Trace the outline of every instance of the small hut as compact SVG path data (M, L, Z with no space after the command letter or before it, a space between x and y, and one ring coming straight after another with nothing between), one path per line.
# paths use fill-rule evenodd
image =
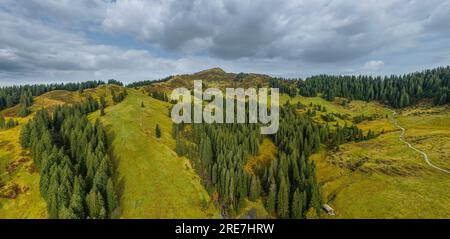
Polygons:
M323 204L323 208L329 215L334 216L335 216L335 212L333 208L327 204Z

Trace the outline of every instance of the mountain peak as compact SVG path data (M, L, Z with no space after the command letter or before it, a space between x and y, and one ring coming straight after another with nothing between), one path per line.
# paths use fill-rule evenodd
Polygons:
M201 71L196 73L197 74L213 73L216 74L225 74L226 72L222 69L218 67L214 67L216 68L212 68Z

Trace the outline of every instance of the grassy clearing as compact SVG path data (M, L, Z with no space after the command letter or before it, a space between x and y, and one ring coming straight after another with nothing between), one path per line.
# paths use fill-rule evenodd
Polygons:
M401 112L398 118L398 123L407 129L405 137L407 141L411 142L416 147L426 152L433 163L440 167L450 170L450 109L448 107L429 108L431 107L416 107L407 109Z
M337 218L449 218L450 200L446 186L450 181L450 177L432 170L424 164L422 159L417 155L407 150L400 145L395 145L396 134L392 134L375 140L367 145L349 144L342 146L340 155L324 151L320 154L313 157L318 167L318 178L321 183L325 201L335 209ZM369 159L361 165L359 169L351 169L344 165L339 165L339 161L350 162L363 158Z
M335 116L336 122L328 122L331 126L337 123L342 126L346 124L351 126L353 117L362 115L369 116L376 116L377 120L369 121L366 120L356 125L366 133L370 129L376 133L386 132L390 132L398 130L391 122L389 118L392 114L390 110L380 104L373 102L367 102L354 100L344 106L340 102L344 99L337 98L332 103L320 97L305 97L301 96L291 97L285 94L281 94L280 99L280 104L284 104L289 101L292 104L300 103L306 106L306 108L298 111L305 112L309 109L313 111L313 107L308 106L311 104L320 105L326 108L326 112L317 111L314 119L318 122L325 123L321 117L326 115L328 113L333 114L331 113L346 115L348 119L341 119Z
M353 117L361 114L368 115L376 114L383 115L390 114L390 111L381 105L377 103L371 102L367 102L355 100L351 101L348 105L344 106L339 103L343 100L342 99L336 98L334 102L327 101L320 97L306 97L300 96L290 97L285 94L281 94L280 99L280 104L284 104L285 102L290 101L292 105L299 102L305 105L315 104L320 105L326 107L328 113L336 113L347 114Z
M263 219L270 218L270 216L266 210L264 206L264 203L260 200L262 199L259 199L255 202L251 202L253 201L246 200L246 204L245 208L241 209L238 215L235 216L235 218L240 219Z
M35 170L34 165L28 152L23 150L19 143L19 138L21 127L28 119L20 119L20 125L14 128L7 130L0 130L0 218L47 218L47 213L45 201L41 198L39 190L39 175Z
M116 182L119 188L121 213L121 218L210 218L219 217L218 211L209 203L209 197L187 159L178 157L174 151L175 147L175 142L171 137L172 122L169 117L169 104L149 97L135 90L129 90L129 96L120 104L105 109L106 115L100 118L107 129L109 137L112 141L112 154L116 167ZM157 123L162 131L162 136L159 140L155 136L155 129ZM99 117L99 111L89 117L94 120ZM141 101L145 107L141 108Z
M430 168L424 161L421 155L411 150L398 140L399 132L393 125L389 119L383 118L373 121L365 121L357 126L366 130L371 129L378 132L383 128L386 132L374 140L342 145L339 151L328 151L324 148L310 158L317 163L318 178L322 186L324 201L330 204L336 211L336 218L450 218L450 196L447 189L450 182L450 176ZM448 168L450 164L449 153L450 132L448 123L450 119L448 108L427 108L419 107L403 110L398 118L399 123L407 129L406 138L415 146L425 151L433 162L440 166ZM367 109L355 108L363 112L371 109ZM378 112L386 113L378 108ZM340 110L339 106L333 109Z
M266 167L270 166L270 161L274 159L275 157L276 151L276 147L269 137L265 137L260 145L260 151L259 155L250 157L245 167L248 172L252 172L253 173L265 168Z

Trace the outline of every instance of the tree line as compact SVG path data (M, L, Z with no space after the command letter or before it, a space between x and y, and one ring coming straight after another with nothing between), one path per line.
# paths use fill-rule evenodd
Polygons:
M323 93L326 100L333 100L335 96L361 100L370 101L374 100L385 103L395 108L399 108L412 105L423 99L432 99L434 104L439 105L450 103L450 69L448 66L399 76L394 75L385 77L357 76L332 76L322 75L309 78L304 81L299 81L300 93L306 96L314 96L318 93Z
M126 87L131 88L133 88L145 86L152 85L156 83L160 83L165 82L170 80L173 76L169 76L158 80L149 80L134 82L127 85Z
M169 102L169 98L165 92L160 92L157 91L149 93L149 97L150 95L151 97L162 101Z
M435 105L441 105L450 103L450 67L446 66L424 71L401 75L395 75L383 77L375 77L362 75L356 76L344 76L322 75L309 77L304 80L300 79L291 79L273 78L272 86L280 86L281 92L294 95L293 82L295 82L300 94L304 96L315 97L320 93L327 100L331 101L336 97L342 97L359 100L370 101L378 101L389 105L396 108L404 107L416 104L419 101L425 99L431 99Z
M296 84L297 80L295 79L275 78L271 78L269 81L269 86L272 88L278 88L280 93L284 93L287 94L292 97L296 96L298 91Z
M114 79L110 79L109 81L108 79L108 84L112 84L120 86L123 86L123 83L119 81Z
M33 160L40 173L40 191L47 204L49 218L81 219L86 218L109 218L119 204L112 177L113 170L111 161L107 153L106 132L98 119L93 125L87 118L87 114L99 109L99 103L90 96L86 101L70 106L60 106L52 114L44 109L40 110L30 122L22 128L20 140L22 147L30 149Z
M0 110L11 107L20 103L21 103L21 114L23 113L25 116L25 111L22 112L22 107L27 107L31 104L29 99L33 97L38 96L50 91L57 90L64 90L73 91L82 90L90 88L95 88L100 85L105 84L103 81L85 81L87 82L75 83L46 84L34 85L13 86L3 87L0 88Z

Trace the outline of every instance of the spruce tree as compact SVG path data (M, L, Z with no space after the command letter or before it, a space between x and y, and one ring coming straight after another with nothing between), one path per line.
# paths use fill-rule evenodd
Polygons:
M108 214L111 215L118 205L118 201L117 196L115 191L113 182L111 178L109 178L108 181L106 189L106 197L108 209Z
M277 197L277 213L278 217L283 219L289 217L289 197L288 190L285 178L283 176L280 183L278 194Z
M10 117L7 124L7 129L13 128L17 125L16 124L13 118L11 117Z
M161 138L161 130L159 126L159 124L157 124L155 128L155 134L156 138Z
M260 182L258 178L258 176L253 175L251 181L250 193L249 198L252 201L256 201L259 197L261 192L260 186Z
M101 107L100 116L105 116L105 112L103 104Z
M60 219L79 219L76 214L75 214L71 208L68 208L64 206L59 210L59 214L58 214Z
M105 108L106 106L106 101L104 96L101 96L100 99L100 106L101 108Z
M96 219L101 219L106 217L105 203L103 197L96 187L94 186L89 193L86 198L87 206L88 206L89 218Z
M73 191L71 197L69 206L73 213L79 218L85 218L85 204L84 197L85 199L85 194L83 186L83 183L79 182L83 179L80 177L75 177Z
M29 113L29 112L26 105L21 105L20 107L19 116L22 117L26 117Z
M275 206L276 202L276 185L275 183L271 183L267 200L266 207L266 208L269 214L273 216L276 215L276 210Z
M304 206L303 200L303 196L299 189L297 188L293 196L291 208L291 218L298 219L304 218L303 217L303 209L304 211L303 204Z
M6 128L5 127L5 120L0 114L0 129Z

